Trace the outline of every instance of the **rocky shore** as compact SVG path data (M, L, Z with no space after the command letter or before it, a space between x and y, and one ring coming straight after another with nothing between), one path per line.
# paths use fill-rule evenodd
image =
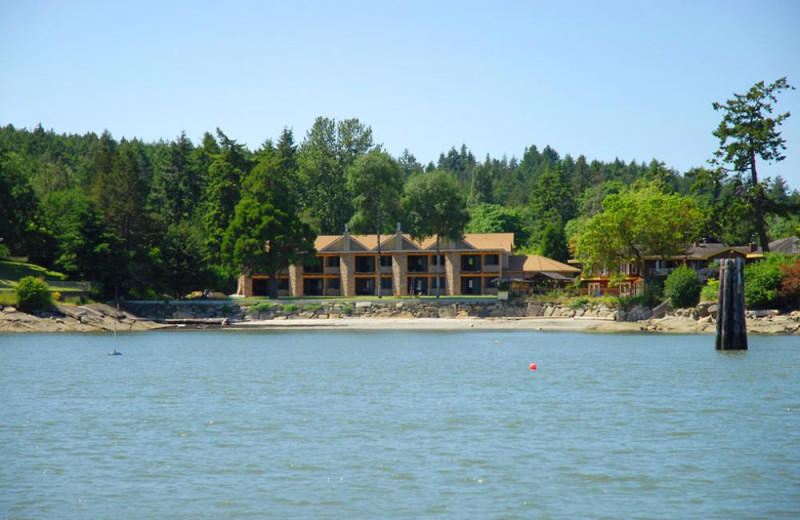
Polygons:
M52 312L33 315L20 312L12 307L0 308L0 332L44 332L139 331L163 328L318 328L381 329L430 329L453 330L466 329L549 330L595 332L699 333L713 334L716 329L716 305L704 303L695 308L660 311L656 316L647 308L616 309L601 305L586 305L574 307L552 304L493 301L471 301L387 300L383 301L350 301L289 303L218 301L148 302L128 302L119 310L103 303L79 306L61 305ZM750 333L800 335L800 311L782 315L776 311L747 311L747 328Z

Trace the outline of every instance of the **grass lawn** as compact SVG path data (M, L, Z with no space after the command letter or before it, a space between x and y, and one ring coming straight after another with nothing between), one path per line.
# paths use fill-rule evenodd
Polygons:
M42 267L32 264L7 260L0 260L0 289L13 289L19 280L27 276L41 277L48 281L62 281L66 279L66 275L54 271L50 271Z

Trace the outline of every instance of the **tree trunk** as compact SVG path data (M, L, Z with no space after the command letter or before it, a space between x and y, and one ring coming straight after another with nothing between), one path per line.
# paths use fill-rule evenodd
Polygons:
M376 290L376 294L379 299L382 298L381 277L381 235L380 231L381 227L380 217L380 213L379 209L376 213L377 231L377 252L376 269L377 275Z
M755 158L755 152L751 150L750 155L751 178L753 185L753 205L755 216L755 223L759 241L763 252L769 252L768 238L766 232L766 228L764 210L764 199L761 187L759 186Z
M271 299L276 299L278 296L277 289L278 285L277 272L269 273L268 286L268 297Z

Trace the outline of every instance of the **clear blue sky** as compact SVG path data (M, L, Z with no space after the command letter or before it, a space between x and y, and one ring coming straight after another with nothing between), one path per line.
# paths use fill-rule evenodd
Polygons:
M711 133L721 119L710 103L725 100L762 79L769 82L783 76L800 88L800 0L699 1L405 2L288 2L68 1L0 0L0 124L31 128L39 123L58 132L110 131L116 138L137 136L145 140L172 139L184 129L193 141L217 127L253 149L289 126L299 143L318 115L340 119L356 117L373 128L375 139L396 156L406 147L422 162L435 161L439 153L464 142L480 160L486 155L520 157L527 145L552 146L561 154L586 155L589 159L650 161L653 157L682 172L704 164L718 145ZM788 145L786 161L762 168L762 175L781 176L800 190L800 92L785 93L777 108L794 112L782 129Z

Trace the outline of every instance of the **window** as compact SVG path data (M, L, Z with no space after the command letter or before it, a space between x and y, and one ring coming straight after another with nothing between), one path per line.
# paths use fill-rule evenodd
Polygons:
M480 272L481 268L480 255L461 255L461 272Z
M381 255L381 258L380 263L381 267L391 267L392 265L392 257L389 255Z
M262 278L252 279L252 291L254 296L268 296L268 280Z
M279 277L278 280L277 289L280 291L288 291L289 289L289 278L287 277Z
M465 295L477 295L482 293L481 286L481 278L477 277L462 277L461 282L461 293Z
M340 258L337 256L330 256L326 258L327 266L332 268L339 267L340 265Z
M390 277L382 277L381 280L381 289L391 291L392 289L392 278Z
M490 266L495 266L499 265L499 255L497 254L492 254L488 255L484 255L484 261L485 265Z
M340 289L340 279L338 278L331 278L327 280L327 285L328 289L332 289L336 290Z
M375 273L375 257L371 256L357 256L355 259L355 269L356 273Z
M318 257L316 257L311 265L305 265L303 268L303 272L307 274L319 274L323 272L323 268L322 259Z
M428 271L428 257L420 255L408 255L408 273L423 273Z
M355 283L355 289L357 295L375 295L375 279L370 277L371 278L356 278Z
M311 296L317 296L323 294L323 280L319 278L314 278L312 279L305 279L303 283L304 294Z

